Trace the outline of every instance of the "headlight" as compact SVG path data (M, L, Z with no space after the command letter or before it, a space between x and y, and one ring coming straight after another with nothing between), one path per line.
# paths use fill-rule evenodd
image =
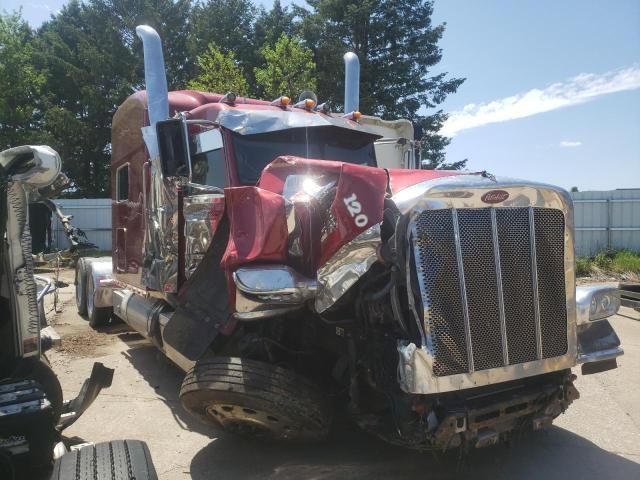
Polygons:
M620 295L617 287L609 285L593 285L591 286L577 287L576 292L577 316L578 325L607 318L617 313L620 306Z

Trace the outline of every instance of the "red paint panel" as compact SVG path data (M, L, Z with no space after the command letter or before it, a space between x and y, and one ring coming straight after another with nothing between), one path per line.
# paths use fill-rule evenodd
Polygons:
M341 164L342 167L337 185L336 196L331 208L336 224L335 228L325 239L321 244L321 250L318 266L321 266L344 245L372 226L381 222L383 215L383 206L387 183L387 175L386 170L349 164Z
M465 174L469 174L469 172L438 170L421 170L399 169L388 169L390 189L393 195L406 188L422 182L448 176L451 176Z
M225 189L225 197L228 208L230 224L230 236L228 245L221 262L222 269L233 269L239 266L253 261L274 262L282 262L287 260L287 230L285 214L284 198L280 195L255 187L237 187Z

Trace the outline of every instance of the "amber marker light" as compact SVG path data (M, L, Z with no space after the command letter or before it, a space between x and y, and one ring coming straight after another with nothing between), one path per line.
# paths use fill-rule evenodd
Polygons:
M302 108L310 111L315 107L316 103L316 101L310 98L307 98L301 101L300 101L293 106L297 108Z
M356 122L360 119L362 115L361 112L357 111L353 111L353 112L343 115L343 118L345 118L349 120L356 121Z
M272 106L287 107L290 103L290 98L286 96L282 96L272 101L271 104Z

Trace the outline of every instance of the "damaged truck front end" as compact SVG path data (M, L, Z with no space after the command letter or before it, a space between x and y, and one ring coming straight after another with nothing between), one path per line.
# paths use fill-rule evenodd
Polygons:
M282 316L284 309L302 309L296 315L315 317L325 334L317 334L318 343L326 342L324 351L333 351L333 380L341 378L336 367L343 365L343 386L349 411L362 427L394 443L418 449L446 449L462 445L480 447L497 443L518 431L545 428L579 396L571 369L581 363L585 374L615 368L615 358L622 354L620 343L606 318L618 310L617 292L610 287L575 287L573 209L569 195L555 187L476 174L442 175L438 172L415 172L408 184L404 172L389 171L376 188L376 174L365 167L344 166L335 178L315 162L302 159L282 159L267 167L262 178L266 187L274 185L269 176L279 176L284 186L300 170L308 173L298 192L286 195L291 202L318 202L312 191L331 196L330 209L317 212L321 237L316 275L306 277L286 265L245 265L235 270L236 317L247 320ZM321 256L331 234L342 234L339 247ZM304 227L290 232L287 245L293 245L304 233ZM357 214L369 219L357 227Z
M86 267L97 308L109 308L158 347L186 373L180 394L183 407L199 418L229 430L281 439L317 439L327 434L333 408L345 409L361 427L391 442L419 450L488 446L522 430L546 427L578 397L571 369L582 363L584 374L614 368L621 344L606 319L618 310L617 292L607 287L577 288L575 284L573 206L567 193L557 187L494 177L486 173L381 168L375 143L382 135L358 120L360 113L333 114L308 97L292 107L285 96L271 102L191 91L166 93L159 39L153 30L143 26L138 30L144 42L148 92L136 92L119 109L113 121L113 260Z

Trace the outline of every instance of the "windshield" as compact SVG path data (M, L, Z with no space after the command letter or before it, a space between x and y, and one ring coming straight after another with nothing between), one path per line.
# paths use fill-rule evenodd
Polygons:
M332 160L370 166L377 166L375 157L374 146L376 136L357 131L328 126L328 127L299 128L252 135L245 135L233 134L233 141L234 153L239 180L243 184L254 184L258 181L263 169L278 156L289 155L315 159Z

